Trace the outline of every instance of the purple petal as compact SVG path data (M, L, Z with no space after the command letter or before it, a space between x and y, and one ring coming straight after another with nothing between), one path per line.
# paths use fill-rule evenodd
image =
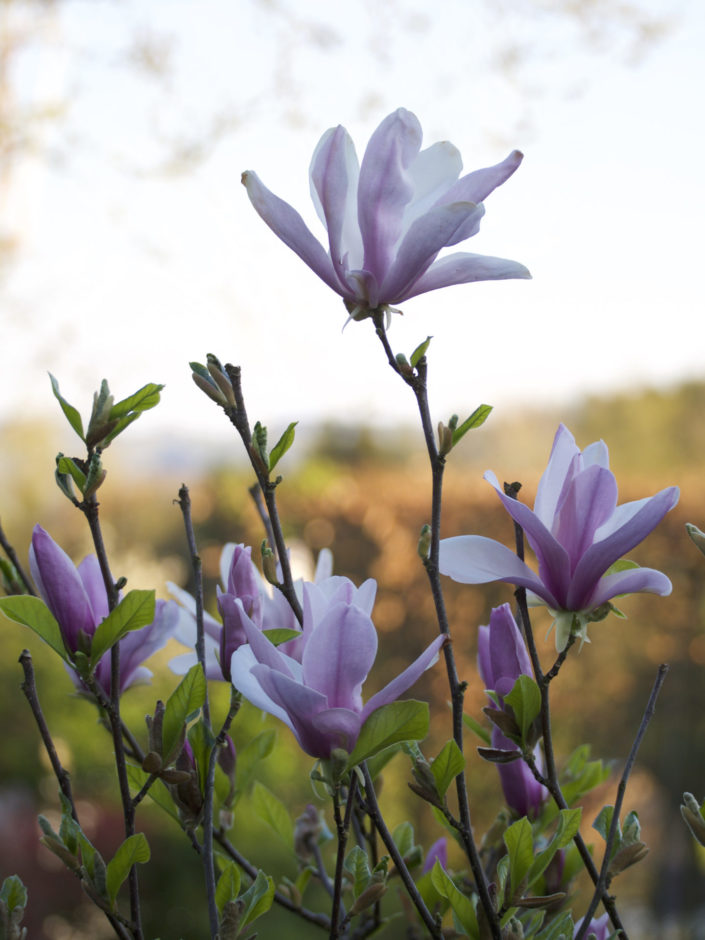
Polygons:
M254 665L250 672L259 682L262 689L272 702L284 709L289 718L289 722L301 746L307 753L317 757L329 757L331 747L337 746L322 733L317 730L312 720L318 714L328 708L327 698L317 691L303 685L282 673L262 665Z
M613 563L622 557L646 537L675 505L678 500L679 492L677 487L669 487L652 497L619 529L601 541L594 544L589 548L575 569L573 580L565 609L572 610L584 610L600 578Z
M393 258L397 242L401 236L404 209L413 196L413 186L407 170L419 151L422 137L421 127L415 115L403 109L398 109L381 123L370 139L361 164L358 193L358 219L364 247L363 269L375 277L378 284L383 281Z
M561 423L556 433L548 463L538 485L534 506L534 512L548 529L552 530L554 518L556 513L559 499L563 490L566 479L574 457L580 453L572 433Z
M503 678L509 679L512 685L520 675L534 675L524 639L517 625L509 604L504 604L492 610L490 619L489 632L490 672L495 684L489 687L495 689L498 681Z
M361 716L359 712L343 708L330 708L316 714L311 720L312 726L326 743L327 752L315 754L312 756L327 757L333 748L341 748L350 753L354 749L361 727Z
M108 616L109 608L107 594L99 562L95 555L89 555L79 565L77 569L92 608L96 625L100 623Z
M341 603L333 607L313 630L305 646L302 661L304 683L327 697L329 707L349 709L358 712L362 709L361 689L375 658L377 650L377 634L371 619L356 607Z
M489 625L481 625L478 630L478 647L477 660L479 673L486 689L493 689L494 685L494 679L491 666L490 647L490 629Z
M422 874L431 871L437 859L443 869L447 869L447 838L443 836L433 843L426 855L422 870Z
M412 222L435 206L449 201L470 202L474 201L461 198L452 201L444 198L456 181L462 169L462 158L457 148L448 141L440 141L421 151L409 167L408 174L413 186L413 200L405 209L404 224L407 230Z
M272 715L287 724L293 732L294 727L285 709L270 698L263 689L259 681L251 670L258 664L252 651L249 646L243 646L236 650L231 659L230 668L233 686L255 707Z
M635 568L604 576L599 581L586 607L592 609L615 597L625 594L644 592L652 593L663 596L669 595L672 590L672 584L668 577L660 571L649 568Z
M503 183L516 171L523 159L523 154L515 150L503 161L493 166L477 170L467 174L456 182L442 197L442 202L466 201L476 203L481 203L496 188Z
M596 530L614 513L617 502L617 484L614 476L609 470L597 465L593 465L580 472L571 480L562 497L556 519L552 528L553 534L568 553L572 570L593 543Z
M536 817L548 796L548 791L540 784L536 780L524 761L520 759L510 763L497 765L505 800L510 809L519 816ZM497 748L504 749L513 749L517 746L504 736L496 727L492 735L492 745Z
M291 659L280 652L254 624L248 618L242 621L242 625L245 631L248 643L257 661L271 669L293 678L297 670Z
M64 642L70 652L75 652L78 647L79 632L83 631L87 636L92 636L97 625L90 601L76 567L70 558L41 526L36 525L33 532L29 555L29 561L31 573L44 600L59 624Z
M538 560L540 577L542 582L558 601L561 608L569 589L571 573L570 559L565 549L533 511L518 500L508 497L500 487L496 476L489 470L484 476L494 487L505 508L516 522L521 526L528 541ZM537 590L538 596L544 596Z
M502 581L524 587L538 595L551 609L560 606L551 591L531 569L504 545L486 537L478 536L458 536L440 541L439 571L461 583L475 584Z
M445 635L440 635L431 643L417 659L398 676L373 696L365 705L362 711L362 724L369 715L380 707L393 702L411 686L415 683L422 673L432 666L437 659L441 648L449 638Z
M434 262L431 266L410 288L403 299L448 286L479 281L522 278L520 279L530 279L531 275L526 267L515 261L493 257L461 252L450 255Z
M346 270L358 268L363 264L363 248L357 217L357 190L359 167L354 145L345 128L339 126L325 133L314 153L310 169L311 191L316 208L328 231L331 261L341 283L346 284Z
M243 174L242 179L254 207L261 217L280 239L289 247L332 289L343 296L354 300L352 293L344 288L339 281L327 252L307 227L300 214L287 203L276 196L263 185L255 173L248 171Z
M157 600L155 608L155 617L152 623L138 630L128 633L120 642L120 688L121 692L137 681L139 671L142 663L160 649L164 647L173 634L179 619L178 605L173 601Z
M458 228L471 220L479 219L482 214L474 204L458 202L434 208L414 222L404 236L393 262L380 288L380 292L389 302L393 303L406 296L410 288L429 267L433 262L441 249L447 245Z

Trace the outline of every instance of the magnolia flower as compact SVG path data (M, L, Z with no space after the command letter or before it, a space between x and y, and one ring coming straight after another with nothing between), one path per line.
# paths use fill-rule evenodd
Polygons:
M328 253L292 207L269 191L251 170L241 177L254 207L271 229L330 287L343 297L351 319L362 319L416 295L450 285L475 281L531 277L524 265L508 260L458 252L436 261L439 252L476 234L484 211L482 200L512 175L523 158L517 150L496 166L475 171L458 179L463 164L458 150L446 140L421 151L422 129L416 116L402 107L385 118L371 137L360 166L352 140L342 125L326 131L314 152L310 168L311 192L315 208L328 233Z
M319 586L305 582L303 586L304 616L300 658L295 658L275 647L250 619L243 621L249 644L238 648L232 656L231 671L233 685L254 705L282 720L293 732L303 750L313 757L328 758L335 747L352 752L364 721L378 708L394 701L413 684L436 659L446 637L440 636L404 671L363 705L361 691L377 652L377 633L368 612L368 595L364 595L361 606L359 590L350 581L341 578L337 587L328 597Z
M43 600L57 621L65 647L70 656L78 651L89 652L91 640L99 624L108 616L109 610L107 594L97 556L87 556L77 568L69 557L41 526L35 525L28 559L32 576ZM157 600L153 622L127 634L119 641L120 657L120 693L133 684L147 681L153 673L141 664L155 652L162 648L175 630L178 618L178 607L173 601ZM111 656L108 650L98 662L94 674L98 684L108 696L111 689ZM77 687L84 687L76 672L72 668L70 672Z
M489 625L480 627L478 641L478 667L486 688L497 694L503 707L503 699L511 690L519 676L533 674L525 643L507 603L492 610ZM506 802L509 807L520 816L536 817L548 795L547 790L537 782L525 762L520 759L497 766ZM497 726L493 726L491 747L503 750L517 750L516 744L504 735ZM534 758L538 767L542 767L542 758L538 745L534 751Z
M644 539L678 501L678 487L669 487L650 497L617 506L617 482L609 467L608 447L600 440L580 451L567 427L559 425L549 462L540 480L533 510L506 495L491 470L485 474L510 515L522 528L538 562L538 575L508 548L492 539L473 535L441 540L439 570L457 581L471 584L502 581L529 589L534 603L545 603L555 618L557 649L564 649L572 632L587 640L587 624L608 614L611 599L624 594L642 592L669 595L673 585L663 573L624 561L617 565L622 556Z
M282 593L265 583L251 559L251 547L229 543L224 546L220 561L221 581L225 588L217 587L217 602L222 623L204 611L204 641L207 678L231 682L230 665L232 655L238 647L246 643L245 621L260 630L277 629L301 630L295 614ZM308 589L314 608L313 617L342 586L352 583L346 578L332 575L332 553L324 548L319 554L313 582ZM166 586L182 607L176 639L193 649L196 641L196 602L192 595L170 582ZM355 601L371 613L376 590L376 583L369 579L359 588L354 588ZM184 674L198 661L194 651L176 657L170 661L170 667L176 674ZM294 638L281 646L281 650L301 661L301 639ZM299 601L303 600L303 580L299 579L294 584Z
M594 940L607 940L611 933L609 919L609 915L606 913L599 918L591 920L585 935L586 939L594 938ZM583 924L584 918L577 922L574 928L574 937L577 936Z

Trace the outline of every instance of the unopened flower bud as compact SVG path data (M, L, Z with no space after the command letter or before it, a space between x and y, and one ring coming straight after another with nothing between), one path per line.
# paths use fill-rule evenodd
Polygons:
M213 355L209 353L207 356L207 369L211 377L216 384L230 406L236 406L235 398L231 382L225 373L219 360Z
M303 812L296 820L294 834L294 847L296 855L304 861L311 856L315 845L322 830L322 822L317 808L312 804L308 804Z
M445 456L450 452L453 446L453 430L442 422L438 423L439 456Z
M385 882L371 883L366 889L364 889L350 909L349 916L354 916L374 905L381 899L386 892L387 888Z
M705 534L696 526L690 523L686 523L685 527L688 534L693 542L700 551L705 555Z
M158 774L162 767L163 766L161 757L156 751L150 751L144 758L142 762L142 770L150 774Z
M276 559L273 552L269 547L266 540L263 540L261 548L263 574L268 582L276 587L279 583L277 570Z
M417 552L420 558L425 561L428 559L432 537L431 525L426 524L422 527L417 547Z
M691 793L687 792L683 794L683 803L680 807L682 816L693 836L701 845L705 846L705 820L702 815L699 803Z

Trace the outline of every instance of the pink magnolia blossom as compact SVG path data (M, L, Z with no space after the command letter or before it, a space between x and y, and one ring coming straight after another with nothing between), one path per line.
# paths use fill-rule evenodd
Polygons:
M538 562L538 574L501 543L483 536L469 535L441 540L439 570L459 582L474 584L500 580L527 588L534 601L545 603L555 617L557 649L564 649L572 632L586 640L588 623L601 617L609 610L608 601L618 596L642 591L666 596L672 590L671 582L662 572L628 563L618 570L610 571L614 564L641 542L678 501L678 487L669 487L648 498L617 505L617 482L609 467L608 447L600 440L580 451L567 427L559 425L549 462L540 480L533 510L505 494L494 473L488 471L485 475L514 521L522 528Z
M305 582L303 586L304 618L299 657L295 658L274 646L248 617L242 621L249 643L238 648L231 658L232 684L254 705L282 720L293 732L303 750L313 757L327 758L336 747L352 752L364 721L378 708L394 701L413 684L436 659L446 637L437 637L411 665L363 705L362 686L375 659L377 648L377 634L369 613L372 608L368 598L347 579L341 578L328 596L320 586Z
M29 559L32 576L43 599L57 621L65 647L70 655L79 651L87 652L96 629L109 613L107 593L97 557L93 555L86 557L78 567L42 527L38 525L33 530ZM151 671L142 665L147 658L164 646L175 630L178 619L178 606L172 601L156 600L154 622L127 634L119 641L120 657L120 693L133 684L147 681L152 675ZM100 658L94 674L98 684L108 696L111 688L111 656L109 650ZM76 686L82 688L82 683L75 670L69 669Z
M316 210L328 233L328 252L312 233L296 210L267 189L252 170L244 173L242 179L254 207L270 228L330 287L343 298L351 319L362 319L422 293L455 284L486 280L531 277L525 266L514 261L465 253L454 253L438 260L439 252L477 234L484 211L483 200L516 171L523 155L515 150L501 163L459 177L463 162L456 147L444 140L421 151L422 129L416 116L402 107L385 118L370 139L360 165L349 133L341 125L326 131L314 152L310 168L311 193Z
M585 935L586 940L590 940L591 937L595 940L606 940L610 936L611 930L610 926L609 915L606 913L599 918L591 920ZM576 937L583 924L584 918L576 923L574 930L574 937Z

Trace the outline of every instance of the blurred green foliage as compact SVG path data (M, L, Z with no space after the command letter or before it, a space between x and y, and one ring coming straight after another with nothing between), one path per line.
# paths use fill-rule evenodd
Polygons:
M561 413L493 417L482 430L470 434L448 458L443 535L475 532L513 544L512 524L481 472L491 466L501 479L523 481L522 497L531 503L559 418L566 422L582 447L600 436L607 442L623 501L649 495L671 482L682 486L681 503L633 556L639 563L664 570L674 582L674 595L665 599L636 595L620 604L629 618L595 624L581 654L574 650L552 689L556 754L564 758L582 741L591 743L593 754L615 763L615 774L583 813L587 832L602 803L610 801L659 663L672 666L627 793L626 809L638 809L650 856L621 879L617 892L639 906L649 905L651 918L687 918L702 898L702 876L678 808L683 790L705 790L705 713L702 696L705 656L705 562L684 533L684 522L705 523L705 495L700 481L705 460L705 385L690 384L673 391L634 393L570 408ZM303 458L296 447L281 462L280 510L296 565L310 564L321 547L333 549L336 571L358 582L373 576L379 584L374 619L380 633L380 654L366 691L369 695L410 662L435 634L433 605L416 549L419 532L429 516L429 473L415 433L324 427ZM2 620L0 636L0 700L4 737L0 760L0 878L17 871L29 887L28 934L38 940L111 936L73 881L37 842L36 813L57 814L56 788L20 688L19 652L26 646L33 654L40 697L62 758L71 771L87 834L108 857L122 839L108 733L96 725L96 710L78 695L55 655L28 630ZM191 588L180 512L173 504L180 481L173 470L137 474L129 468L129 453L116 447L105 458L109 476L100 493L106 540L115 576L127 576L129 588L155 588L164 597L166 580ZM39 520L77 561L91 549L82 518L53 485L53 456L65 442L51 429L17 425L1 429L0 514L5 531L24 562L32 525ZM137 817L151 844L153 861L143 869L146 935L164 940L195 940L206 933L201 870L196 856L174 822L146 800ZM208 608L214 610L220 551L226 541L252 543L256 560L263 532L247 488L253 479L242 463L189 474L197 537L204 568ZM238 751L265 727L276 728L278 744L257 778L298 815L316 798L307 777L313 763L301 754L287 729L245 705L232 728ZM466 710L477 718L485 697L475 666L477 625L487 621L491 607L512 598L509 586L464 587L447 582L447 599L460 675L469 681ZM243 799L232 838L253 863L279 879L296 877L296 861ZM391 828L410 816L417 821L417 839L427 848L438 836L430 812L408 789L409 766L398 756L385 771L381 797ZM129 691L124 698L124 718L145 741L144 716L177 684L165 665L181 648L175 644L153 659L154 684ZM477 833L490 825L502 802L496 772L475 755L472 734L467 738L471 807ZM445 671L438 666L425 675L411 693L432 702L432 728L423 752L433 758L450 735ZM274 911L260 935L306 937L324 933ZM228 690L214 686L216 716L226 711ZM314 885L305 896L309 907L327 904ZM534 627L542 640L549 619L539 613ZM540 645L545 664L553 660L551 639Z

